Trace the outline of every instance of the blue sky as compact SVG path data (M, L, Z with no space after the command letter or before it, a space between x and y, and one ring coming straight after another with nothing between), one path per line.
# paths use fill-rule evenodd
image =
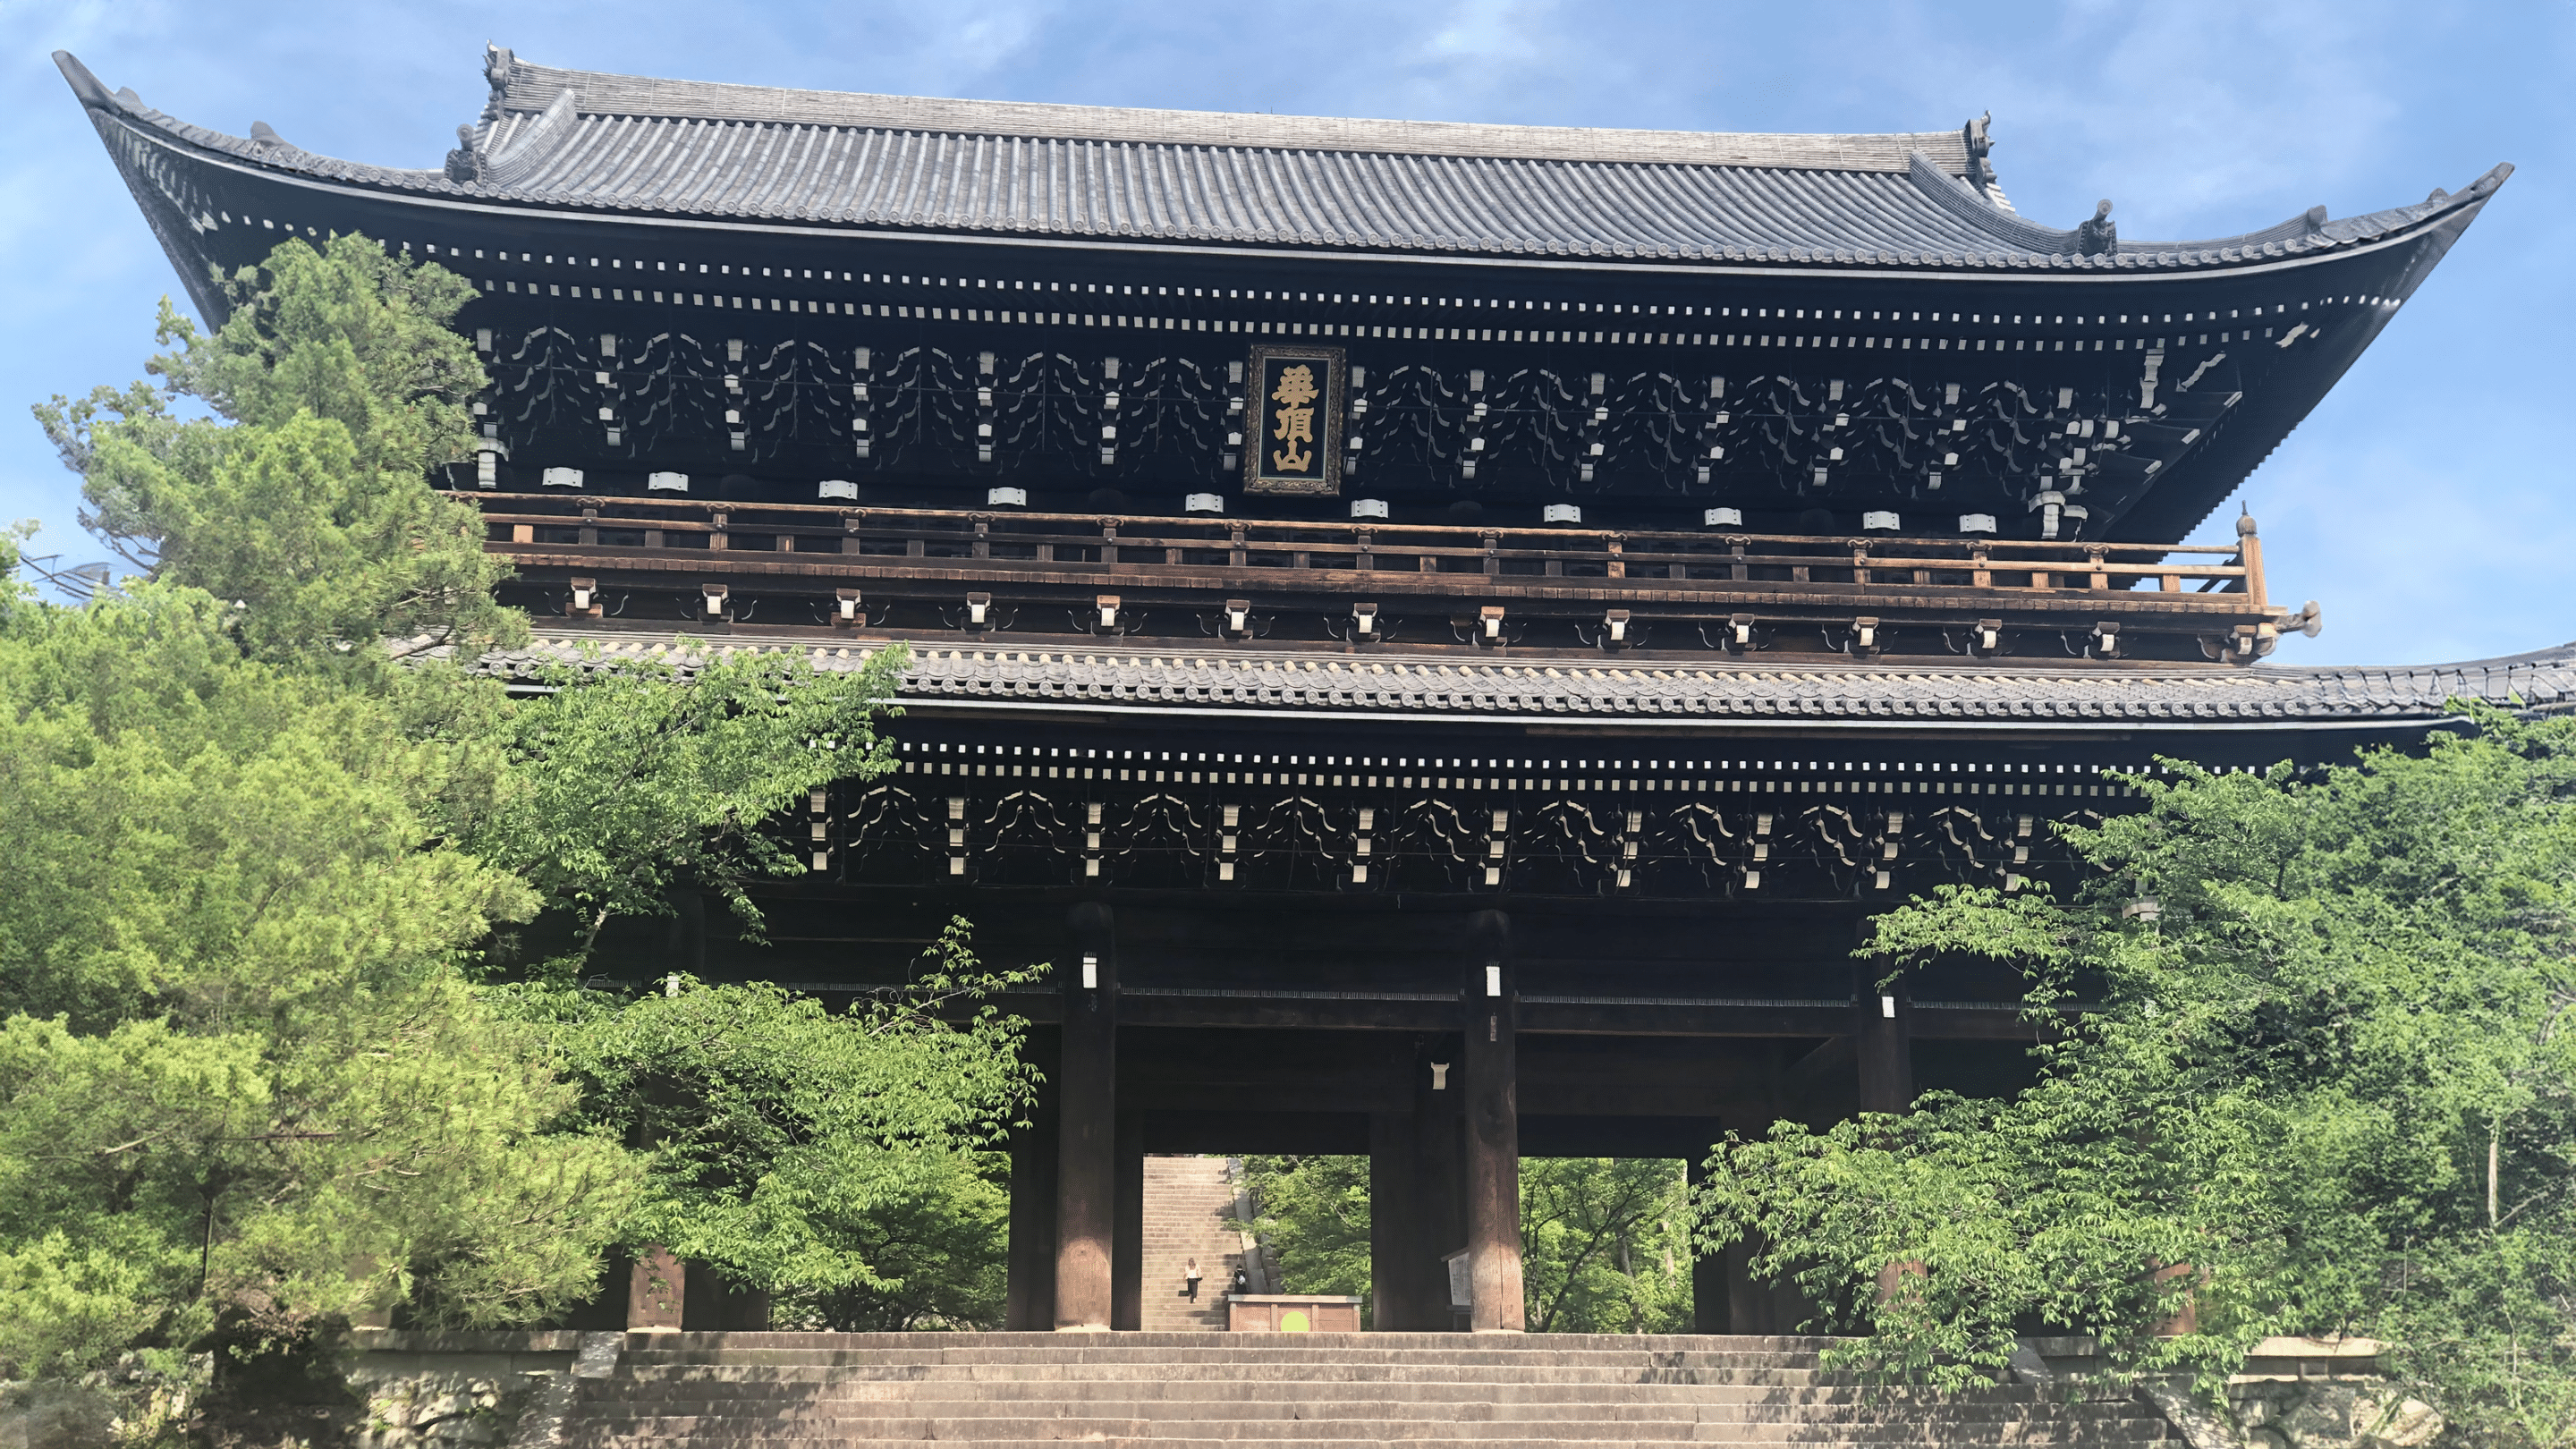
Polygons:
M779 0L753 7L651 0L588 4L0 0L0 517L41 520L38 548L76 562L104 553L76 527L77 490L23 410L33 400L138 376L157 299L176 283L47 54L62 47L164 111L242 135L257 118L307 149L392 165L434 165L484 100L478 57L487 38L546 64L747 83L1069 102L1545 124L1786 131L1932 130L1992 109L1998 172L2024 214L2070 226L2107 195L2127 236L2215 236L2268 225L2322 201L2336 216L2416 200L2509 159L2518 174L2351 375L2248 483L2277 597L2323 601L2325 634L2284 644L2278 663L2408 663L2509 654L2576 638L2576 507L2555 433L2570 415L2576 97L2576 3L2405 4L2368 0L2053 5L1549 3L1545 0L1205 0L1195 4L981 0L973 6Z

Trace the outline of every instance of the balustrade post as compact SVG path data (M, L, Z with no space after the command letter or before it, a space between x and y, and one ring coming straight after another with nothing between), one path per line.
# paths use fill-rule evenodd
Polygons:
M2239 541L2237 565L2244 570L2243 579L2249 601L2258 611L2266 605L2266 592L2261 559L2261 547L2254 518L2247 512L2240 515L2236 525Z

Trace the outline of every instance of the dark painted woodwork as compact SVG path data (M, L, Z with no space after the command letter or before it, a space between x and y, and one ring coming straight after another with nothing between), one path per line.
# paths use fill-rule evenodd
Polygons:
M1419 1314L1416 1328L1443 1332L1463 1326L1466 1319L1452 1309L1445 1257L1469 1245L1465 1183L1464 1034L1446 1033L1417 1040L1411 1059L1410 1088L1414 1134L1415 1240L1421 1254L1413 1261Z
M1025 1056L1040 1074L1037 1099L1028 1112L1027 1125L1014 1129L1010 1141L1009 1234L1004 1328L1018 1331L1047 1331L1055 1327L1054 1304L1057 1240L1059 1142L1057 1108L1060 1068L1054 1031L1039 1029L1031 1032Z
M1059 1155L1056 1271L1053 1319L1058 1330L1108 1330L1112 1325L1118 1166L1116 1149L1117 959L1113 912L1105 905L1085 902L1070 913L1071 964L1061 975L1065 1015L1060 1030ZM1096 986L1085 988L1081 966L1083 955L1096 957Z
M1116 1214L1112 1236L1112 1291L1111 1328L1131 1332L1141 1328L1145 1135L1143 1112L1124 1107L1117 1113L1115 1137L1116 1165Z
M1371 1272L1371 1328L1381 1331L1445 1328L1440 1304L1425 1301L1430 1277L1424 1265L1437 1262L1437 1254L1425 1243L1418 1189L1419 1174L1417 1119L1411 1110L1387 1110L1370 1114L1368 1139Z
M1915 1095L1909 1026L1914 1012L1903 980L1880 985L1877 979L1885 967L1863 962L1855 969L1856 1046L1859 1104L1862 1111L1890 1113L1906 1111Z
M1519 1210L1518 1080L1508 917L1497 911L1479 911L1465 921L1460 932L1468 1006L1461 1087L1466 1120L1464 1176L1472 1284L1471 1326L1478 1332L1519 1332L1525 1325Z
M1691 1265L1692 1317L1693 1331L1714 1334L1737 1332L1731 1321L1731 1302L1726 1259L1721 1252L1694 1256ZM1686 1164L1686 1181L1695 1202L1708 1178L1703 1155L1693 1155Z

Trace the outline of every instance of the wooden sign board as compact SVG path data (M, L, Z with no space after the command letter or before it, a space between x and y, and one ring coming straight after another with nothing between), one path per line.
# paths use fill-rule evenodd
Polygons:
M1244 492L1336 496L1341 492L1346 365L1344 348L1264 344L1252 347L1247 375Z

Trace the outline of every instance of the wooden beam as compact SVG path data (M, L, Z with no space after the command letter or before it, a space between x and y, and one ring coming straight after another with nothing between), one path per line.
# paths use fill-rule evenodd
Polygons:
M1674 1004L1524 1000L1515 1005L1523 1036L1611 1036L1701 1038L1813 1038L1847 1034L1851 1029L1851 1007L1836 1005L1726 1003ZM1465 1009L1457 999L1393 1000L1364 998L1266 997L1244 992L1219 995L1121 995L1119 1020L1126 1025L1202 1030L1232 1028L1420 1033L1458 1030ZM2028 1041L2032 1034L2017 1005L2000 1003L1990 1008L1946 1008L1916 1015L1910 1035L1927 1039ZM1029 998L1006 998L1005 1009L1038 1022L1054 1003L1036 1004Z

